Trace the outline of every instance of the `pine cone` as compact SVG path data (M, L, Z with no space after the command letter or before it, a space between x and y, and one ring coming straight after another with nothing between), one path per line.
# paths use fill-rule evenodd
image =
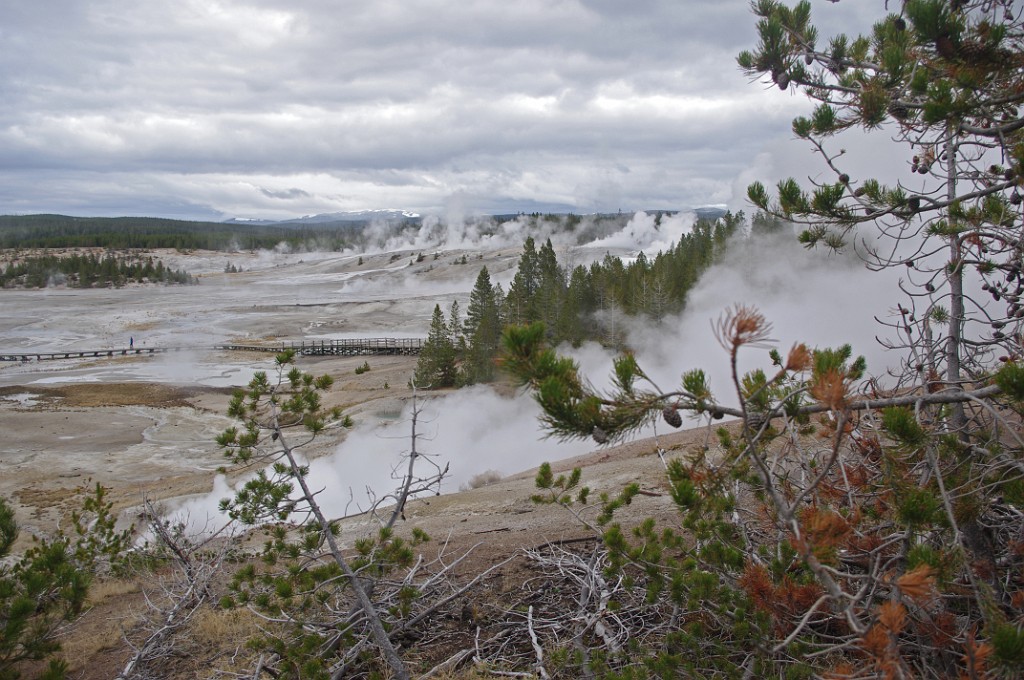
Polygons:
M672 406L665 406L662 412L663 417L666 423L674 428L679 428L682 424L682 417L676 408Z
M769 418L765 412L748 409L746 413L746 422L751 431L759 432L765 423Z
M595 425L592 431L592 438L599 444L606 444L609 440L608 434L599 426Z
M989 51L986 45L980 42L971 40L973 41L962 41L959 47L959 54L964 60L977 63L983 61L987 58Z
M909 110L907 106L901 102L894 100L889 105L887 108L887 112L894 118L898 120L905 120L909 115Z

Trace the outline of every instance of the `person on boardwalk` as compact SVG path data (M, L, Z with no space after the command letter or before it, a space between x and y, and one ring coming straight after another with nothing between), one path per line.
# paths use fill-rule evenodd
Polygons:
M131 337L130 338L129 346L131 350L134 346L134 339L135 338Z

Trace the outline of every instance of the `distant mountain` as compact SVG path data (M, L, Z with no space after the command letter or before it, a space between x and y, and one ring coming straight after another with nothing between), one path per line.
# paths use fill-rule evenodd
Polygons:
M234 218L223 221L227 224L257 226L278 226L287 228L292 227L314 225L325 227L333 226L348 227L362 226L375 222L418 224L422 221L422 216L414 212L396 209L381 209L377 210L347 211L308 215L302 217L283 220L275 220ZM645 210L649 214L664 214L669 215L681 212L694 212L699 218L716 219L726 214L727 208L721 205L710 205L694 208ZM507 213L488 216L498 222L510 221L521 215L534 213ZM598 213L593 215L605 217L624 214L625 213ZM568 212L544 214L569 215L574 213Z
M385 210L356 210L344 212L323 213L315 215L307 215L290 219L248 219L237 217L225 220L226 224L237 224L286 226L301 226L313 224L319 226L368 224L372 222L405 223L418 224L424 217L418 213L405 210L383 209ZM698 208L644 210L649 214L673 215L682 212L690 212L707 219L717 219L729 211L723 206L702 206ZM499 222L506 222L524 214L536 214L519 212L487 215ZM620 212L616 213L591 213L598 216L633 214ZM551 215L571 215L571 211L564 212L543 213Z
M357 222L377 220L388 221L414 220L421 218L419 214L403 210L385 209L372 210L341 212L311 215L287 221L307 224L343 221L350 221Z
M693 209L693 212L700 218L710 219L713 220L723 216L728 212L727 208L723 206L705 206Z
M376 221L391 222L418 222L421 216L416 213L403 210L387 209L374 210L350 211L308 215L302 217L284 220L271 220L236 218L225 220L225 223L245 225L263 225L294 226L344 224L350 223L365 224Z

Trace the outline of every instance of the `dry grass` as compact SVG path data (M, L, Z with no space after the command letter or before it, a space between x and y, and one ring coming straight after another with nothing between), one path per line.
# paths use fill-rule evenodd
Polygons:
M25 505L43 509L50 509L58 506L65 507L73 500L77 501L82 493L82 486L68 487L58 487L42 488L36 484L24 488L15 494L18 501Z
M492 679L496 677L501 677L482 669L474 665L452 671L443 671L431 676L429 680L479 680ZM527 680L538 677L536 675L517 675L515 676Z
M123 639L123 628L131 624L125 620L133 607L145 606L140 602L140 585L134 580L112 578L94 581L90 586L86 614L70 628L68 635L62 639L62 655L69 665L69 677L83 676L97 677L96 672L101 666L105 671L116 667L127 652Z
M245 641L260 632L260 619L247 608L226 609L203 608L193 618L191 630L197 643L205 645L212 645L221 643L225 640Z
M126 579L106 579L99 581L94 581L90 586L88 596L88 601L91 606L99 604L113 597L122 597L128 594L139 593L141 589L137 581Z
M110 406L153 406L158 407L191 406L189 399L196 396L198 390L152 383L133 382L129 383L106 383L68 384L55 387L42 387L30 385L0 386L0 397L16 394L33 394L37 402L33 409L38 410L45 408L51 409L56 406L76 408ZM79 367L86 367L92 365L109 365L109 361L82 363ZM144 361L141 357L130 356L117 359L121 361Z
M171 386L147 383L90 383L86 385L74 384L53 388L52 392L63 398L65 405L76 407L119 406L133 406L138 405L167 407L172 406L189 406L187 398L192 396L192 391Z
M96 601L91 610L63 641L63 655L71 667L71 677L114 677L127 659L129 652L123 636L137 637L139 633L131 611L146 612L147 608L141 597L139 584L117 579L96 583L90 591L90 602ZM256 654L248 648L247 642L259 633L260 619L247 609L222 610L205 604L177 635L177 647L181 653L166 660L164 677L185 678L222 677L223 672L249 674L256 663Z
M256 664L258 655L246 645L250 639L260 634L260 618L245 608L227 610L205 606L193 616L187 635L194 650L193 657L197 661L203 658L216 659L215 666L201 663L189 673L193 677L222 677L225 673L249 676Z

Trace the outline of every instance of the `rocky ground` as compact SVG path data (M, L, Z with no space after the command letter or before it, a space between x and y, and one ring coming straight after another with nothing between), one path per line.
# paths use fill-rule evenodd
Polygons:
M403 337L424 335L434 303L446 306L469 290L478 268L457 264L462 253L446 253L417 263L413 253L356 257L284 257L275 262L261 254L163 254L167 265L200 274L199 286L175 289L135 287L118 290L0 291L5 312L0 323L0 350L46 351L124 347L131 337L139 347L187 346L181 353L147 357L0 364L0 494L11 502L22 530L15 552L63 524L80 501L82 489L98 483L106 486L125 526L137 520L142 499L165 503L210 493L212 479L224 462L213 437L230 423L224 414L232 387L270 365L270 355L217 353L211 347L232 338L253 341L358 335ZM464 574L474 574L522 549L594 535L564 508L532 503L534 468L509 461L504 473L480 476L466 490L417 499L407 509L399 534L421 527L433 538L426 546L427 557L468 554L461 567ZM559 471L582 465L585 482L597 492L615 493L632 481L641 484L641 496L620 514L625 523L640 517L673 515L658 449L675 456L703 447L709 433L697 429L590 451L586 445L543 451ZM114 677L129 654L121 633L132 630L134 615L145 609L142 579L106 579L94 589L91 610L71 631L65 645L75 678ZM371 357L372 371L355 373L365 358L302 358L300 368L336 378L328 402L363 422L393 418L412 396L408 384L416 359L409 357ZM173 674L179 677L214 676L214 668L242 668L252 655L241 650L255 623L240 612L207 611L196 620L196 640L205 640ZM343 524L342 539L345 545L376 530L373 518L353 513ZM509 273L517 254L513 251L472 256L500 277ZM307 454L314 458L331 453L346 435L341 433L324 438ZM222 274L227 261L244 270L239 274ZM582 519L592 518L597 508L585 508ZM542 446L525 439L519 447Z
M0 464L0 492L14 504L23 532L16 549L28 546L32 536L48 534L79 505L83 487L98 482L110 489L110 497L126 522L138 518L141 498L159 501L208 492L212 475L223 462L211 439L226 421L222 414L228 397L226 388L183 388L140 383L59 385L54 387L8 386L0 389L0 410L4 423L4 452ZM458 572L465 580L522 551L552 544L571 544L596 533L564 508L533 503L535 469L528 469L461 492L420 498L410 503L396 532L409 539L413 528L425 530L432 540L419 549L426 561L463 559ZM707 431L691 430L609 447L554 463L556 473L582 467L584 482L595 491L615 494L629 483L638 482L643 490L634 503L620 511L616 519L628 525L644 517L660 517L671 522L674 514L658 449L670 456L699 451L707 441ZM114 678L131 652L121 636L134 630L135 617L146 612L145 595L154 586L151 573L103 580L95 586L88 613L70 629L65 644L74 678ZM244 610L204 609L192 625L188 653L172 663L174 670L163 677L216 677L250 668L254 660L243 644L257 624ZM411 358L374 361L375 378L356 379L352 359L322 361L316 368L336 373L344 388L333 397L357 414L372 412L374 401L381 398L378 382L384 373L397 377L411 368ZM521 559L505 567L462 601L474 611L509 605L518 588L535 574ZM345 546L376 532L377 521L368 515L354 515L343 522L341 537ZM457 649L434 642L417 651L432 663ZM459 629L442 638L455 647L468 644L471 631ZM593 521L598 508L595 504L578 509L585 520ZM388 402L410 396L386 395Z

